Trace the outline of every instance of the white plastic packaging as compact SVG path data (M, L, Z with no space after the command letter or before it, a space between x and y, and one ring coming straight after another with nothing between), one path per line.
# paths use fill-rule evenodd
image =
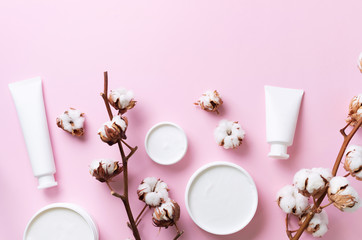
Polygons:
M49 134L43 99L42 82L40 77L30 79L9 84L9 88L13 98L17 111L20 123L24 137L34 176L38 178L38 188L41 189L56 186L57 184L54 178L54 173L56 172L51 144Z
M63 240L98 240L99 238L98 228L90 215L84 209L77 205L70 203L54 203L49 205L48 205L38 211L29 222L26 228L23 236L23 240L48 240L52 239Z
M267 141L271 146L271 150L268 156L272 158L283 159L287 159L290 157L287 153L287 147L292 145L300 107L304 91L303 90L266 86L265 87L266 115L266 129Z

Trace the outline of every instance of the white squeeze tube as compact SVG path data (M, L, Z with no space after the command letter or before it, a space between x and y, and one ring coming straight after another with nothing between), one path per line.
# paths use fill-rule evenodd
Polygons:
M271 150L268 156L272 158L283 159L287 159L290 157L287 153L287 147L292 145L301 103L304 91L304 90L275 87L269 86L265 86L266 115L266 129L267 141L271 146Z
M31 164L34 176L38 178L38 187L39 189L52 187L58 185L54 178L55 167L52 149L49 134L43 99L42 82L40 77L30 79L9 84L9 88L13 98L17 111L22 130Z

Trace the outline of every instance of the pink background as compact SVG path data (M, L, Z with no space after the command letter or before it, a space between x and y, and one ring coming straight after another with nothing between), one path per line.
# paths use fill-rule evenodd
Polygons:
M93 179L88 172L88 166L93 159L103 157L119 159L118 149L102 143L96 133L101 124L107 120L107 114L100 96L103 86L103 71L109 71L111 89L123 86L134 91L138 105L126 115L129 119L128 142L132 145L139 145L139 150L130 161L130 184L131 204L135 215L144 206L136 197L136 189L141 180L148 176L160 177L169 184L171 197L180 203L182 214L179 224L185 231L183 239L286 239L283 214L275 202L275 193L283 186L292 182L293 174L301 168L332 167L342 141L339 129L343 127L350 99L361 92L361 74L355 65L362 46L361 17L362 4L361 0L341 1L240 0L220 1L213 0L155 1L77 1L14 0L0 2L0 67L0 107L2 127L0 173L0 225L1 239L20 239L28 221L37 210L48 204L56 202L71 202L81 205L93 216L100 230L100 240L124 239L132 234L125 224L126 216L120 200L111 196L106 186ZM186 184L193 172L203 165L213 161L229 161L242 166L253 176L259 191L259 205L254 219L244 230L229 236L217 236L206 233L193 223L185 209L184 196ZM37 190L37 180L33 177L15 108L6 84L35 76L43 77L44 96L51 138L56 162L58 187L46 190ZM293 146L289 148L290 160L274 160L267 157L269 149L265 135L265 109L263 88L264 84L294 88L303 88L305 92ZM144 149L144 137L150 127L159 121L172 121L182 126L188 136L189 148L185 158L174 166L161 166L150 160ZM330 207L328 211L330 220L329 231L323 239L360 239L362 210L349 214ZM213 130L221 119L238 120L246 131L245 143L237 150L225 150L217 145L213 137ZM55 126L55 118L69 107L74 107L86 113L86 132L83 138L73 137ZM220 115L205 112L194 106L193 102L207 89L220 91L224 101ZM151 224L149 211L140 226L140 232L144 239L171 239L175 234L173 228L159 231ZM352 143L362 143L362 133L358 132ZM362 194L362 183L351 180L356 189ZM305 233L301 239L314 239Z

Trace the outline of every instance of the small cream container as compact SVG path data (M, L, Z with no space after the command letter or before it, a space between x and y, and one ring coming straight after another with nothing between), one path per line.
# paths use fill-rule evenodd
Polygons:
M38 211L32 218L25 229L23 240L89 240L99 240L99 235L96 225L89 214L82 208L74 204L68 203L55 203L46 206Z
M147 153L151 159L157 163L164 165L170 165L175 163L181 160L184 156L187 150L187 138L185 133L183 129L179 126L171 122L160 122L152 127L148 132L145 138L145 148Z
M205 165L198 169L191 177L187 185L185 193L185 202L187 210L192 220L202 229L210 233L217 235L226 235L235 233L243 229L251 221L255 214L258 203L258 193L254 181L247 171L233 163L217 161Z

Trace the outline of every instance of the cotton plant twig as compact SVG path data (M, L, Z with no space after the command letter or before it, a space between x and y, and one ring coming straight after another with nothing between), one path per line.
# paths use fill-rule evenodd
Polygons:
M123 182L124 186L123 190L123 194L116 193L112 188L109 182L108 181L106 182L111 191L112 195L121 199L124 205L129 221L133 234L136 240L141 240L141 238L135 221L132 212L129 202L128 185L128 160L134 153L137 149L137 147L133 148L128 145L124 144L132 151L126 157L121 140L117 142L121 154L123 171ZM104 72L104 91L101 95L104 101L110 120L112 120L113 116L108 99L107 95L108 91L108 76L107 72Z
M334 176L336 176L338 169L340 165L346 149L349 143L362 124L362 118L360 118L351 131L348 135L344 132L350 124L349 122L344 128L343 127L340 131L344 139L344 140L340 149L333 167L332 174ZM323 193L317 200L311 210L306 217L304 221L300 227L292 238L292 240L298 240L307 228L315 213L321 208L320 206L324 199L327 194L327 189L325 189Z
M177 234L173 240L176 240L181 237L184 232L183 229L181 232L179 229L176 223L177 222L174 223L177 233Z

